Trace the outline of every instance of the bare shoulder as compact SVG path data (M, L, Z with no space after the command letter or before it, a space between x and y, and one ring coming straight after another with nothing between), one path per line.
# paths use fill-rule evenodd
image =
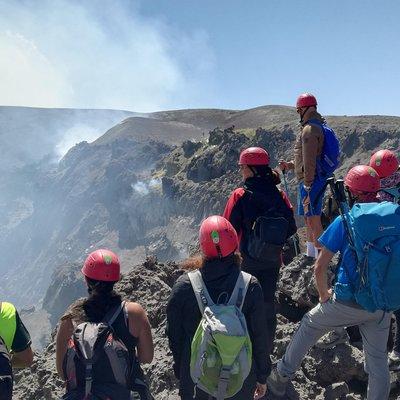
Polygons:
M128 313L128 315L134 317L139 318L137 317L142 317L147 314L146 313L144 309L139 303L133 302L126 302L126 306Z
M70 337L72 334L74 329L72 319L67 317L63 317L60 321L59 328L58 326L57 336L60 338Z

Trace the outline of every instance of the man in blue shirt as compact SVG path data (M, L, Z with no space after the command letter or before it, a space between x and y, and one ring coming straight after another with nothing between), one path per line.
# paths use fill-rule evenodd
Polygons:
M358 326L362 334L365 359L365 369L369 376L367 400L383 400L388 398L390 389L390 379L386 346L389 333L391 314L380 310L373 313L365 310L356 303L351 285L352 279L357 274L355 257L349 248L349 244L342 219L338 216L319 239L322 249L315 266L315 275L317 287L319 294L319 304L304 316L299 328L289 344L283 357L278 363L268 379L268 388L275 396L283 396L286 391L287 384L300 366L303 359L310 347L316 343L318 339L331 330L351 326ZM376 194L380 188L379 178L375 170L367 166L356 166L350 170L346 177L345 182L355 202L363 203L376 201ZM328 286L327 272L330 262L337 251L342 254L333 289Z

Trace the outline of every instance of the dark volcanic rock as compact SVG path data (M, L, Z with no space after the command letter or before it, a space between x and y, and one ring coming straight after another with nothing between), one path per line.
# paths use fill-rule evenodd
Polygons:
M278 285L278 292L286 296L295 302L301 307L307 307L311 308L318 303L318 294L315 283L314 272L314 266L315 260L311 259L307 259L304 263L304 255L299 255L293 259L291 263L282 268ZM331 263L330 273L328 275L329 282L332 282L334 275L334 271L337 261L335 257Z
M52 278L52 282L47 291L43 303L43 307L50 315L50 321L52 326L54 327L62 315L73 300L84 296L88 293L80 271L81 265L77 263L63 266L55 270Z
M144 368L149 381L152 392L156 400L178 400L177 384L172 371L172 358L165 335L166 313L166 304L173 284L182 272L175 263L158 263L155 258L149 258L141 265L135 266L123 276L122 280L117 284L116 288L126 300L139 302L147 311L151 325L155 344L155 356L153 362ZM290 387L286 399L315 399L334 398L335 392L345 396L346 390L342 383L350 381L365 389L366 374L363 370L362 353L357 349L347 344L342 344L330 350L312 349L305 358ZM16 377L15 400L58 400L63 392L61 380L57 376L55 370L55 346L53 341L42 354L37 354L33 367L17 372ZM298 325L287 321L284 317L278 315L278 326L273 357L275 361L282 357L287 346ZM353 392L342 398L351 399L362 399ZM393 384L395 388L397 376L393 375ZM273 396L267 396L268 400L275 400ZM394 391L392 399L398 398Z

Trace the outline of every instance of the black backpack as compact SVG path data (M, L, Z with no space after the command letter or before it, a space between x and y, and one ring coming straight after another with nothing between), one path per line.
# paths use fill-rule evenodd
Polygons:
M85 322L77 326L68 344L68 348L63 363L63 371L67 381L67 392L62 400L111 400L152 399L144 380L142 371L136 357L131 355L124 343L116 335L112 327L113 324L121 312L125 312L125 302L110 311L100 323Z
M282 210L286 205L277 188L275 187L271 190L276 190L277 194L275 197L276 201L274 204L270 204L268 208L263 204L262 195L256 197L253 192L247 191L251 203L255 207L257 215L251 224L247 240L247 252L250 257L259 262L280 262L283 247L288 237L289 223Z
M10 355L8 351L2 338L0 336L0 400L12 400L13 380L11 361Z

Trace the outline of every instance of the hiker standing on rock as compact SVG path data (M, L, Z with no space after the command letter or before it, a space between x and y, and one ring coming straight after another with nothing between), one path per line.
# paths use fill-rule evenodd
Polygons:
M397 203L400 201L400 170L399 161L395 153L387 149L383 149L373 154L370 160L369 165L376 170L380 178L381 190L378 194L379 199L383 201L389 201ZM390 369L396 370L400 370L400 310L393 312L396 319L396 325L393 349L389 356Z
M61 319L56 337L56 358L57 370L61 378L66 381L67 392L63 399L73 400L109 398L113 399L128 400L133 397L148 400L152 398L144 382L140 364L152 362L154 351L150 325L145 310L137 303L123 301L120 295L114 291L114 286L120 279L120 264L117 255L108 250L100 249L89 254L83 266L82 270L88 290L89 296L72 304ZM128 376L125 371L130 371Z
M310 347L314 345L320 337L329 331L341 327L358 326L362 334L365 370L369 374L367 400L383 400L388 398L390 387L390 379L386 346L390 329L391 311L400 307L400 296L398 288L400 281L400 274L397 267L400 256L400 207L390 203L376 203L376 195L380 188L380 181L377 172L369 166L360 165L351 169L346 176L345 183L355 205L349 211L343 199L341 213L327 229L318 240L322 248L315 266L315 275L320 303L304 316L298 329L288 346L284 355L272 372L268 380L268 389L277 396L284 396L288 384L301 364ZM337 251L341 255L333 289L328 287L327 274L330 262ZM387 276L386 282L381 275ZM337 193L344 193L342 189Z
M282 248L287 239L294 234L297 230L292 207L285 193L280 191L276 186L279 182L279 175L269 167L270 160L269 153L260 147L251 147L242 151L239 158L239 167L244 182L243 186L234 190L227 202L223 216L229 220L238 233L240 241L239 249L243 260L242 269L256 277L260 283L263 291L267 321L266 329L268 336L268 356L272 355L276 326L275 295L279 271L282 264Z
M0 400L12 400L13 381L12 368L22 368L29 367L33 361L33 353L31 347L31 339L28 331L22 322L14 305L7 302L0 302Z
M296 110L300 117L301 131L296 140L294 151L294 161L288 161L280 160L279 165L283 172L293 169L299 184L297 205L298 215L304 216L307 232L306 257L317 258L318 248L317 239L323 231L321 220L322 207L327 178L329 178L337 167L339 162L339 144L333 131L326 124L325 120L317 111L317 100L311 93L304 93L298 97L296 104ZM310 261L305 258L305 262Z
M199 237L202 256L188 259L182 267L190 272L181 275L174 285L167 306L167 334L174 361L174 373L179 382L179 393L182 400L202 400L230 398L234 400L261 399L266 393L266 379L271 366L267 361L264 302L262 290L256 278L241 271L241 257L236 253L238 242L237 233L229 222L221 216L211 216L201 223Z

